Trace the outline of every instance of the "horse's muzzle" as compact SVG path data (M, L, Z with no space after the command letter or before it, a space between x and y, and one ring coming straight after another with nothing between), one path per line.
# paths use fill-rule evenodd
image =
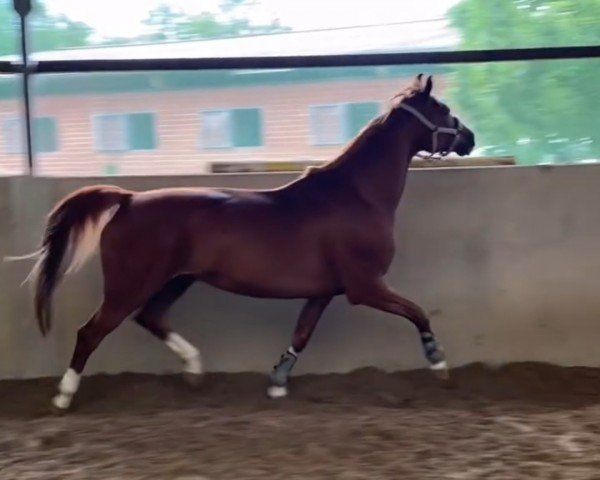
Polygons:
M469 155L473 151L475 144L473 136L467 137L460 135L458 138L456 146L454 150L458 155L463 156Z
M457 121L457 133L452 143L451 147L448 151L453 151L459 155L463 156L468 155L472 152L475 146L475 138L473 132L468 128L461 123Z

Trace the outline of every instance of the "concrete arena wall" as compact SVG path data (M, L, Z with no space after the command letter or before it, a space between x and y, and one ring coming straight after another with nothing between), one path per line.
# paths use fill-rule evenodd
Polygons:
M397 228L398 253L388 278L392 286L430 311L435 329L444 344L453 367L478 360L495 363L531 360L567 365L600 366L600 166L550 167L510 167L411 171L405 197L399 209ZM172 309L172 326L202 349L208 371L268 371L288 343L301 302L244 298L199 285L192 288ZM97 257L76 276L67 279L56 294L54 325L50 338L42 339L33 320L30 289L20 286L31 263L0 264L0 378L24 378L62 374L71 355L77 327L91 315L99 300L101 284ZM365 366L376 366L390 371L425 366L416 335L408 321L362 307L352 307L341 297L330 306L295 372L342 372ZM57 179L14 177L0 179L0 256L25 253L37 246L45 216L55 202L81 185L108 182L104 179ZM91 358L86 372L178 372L180 364L158 341L128 321L110 336ZM133 189L191 185L216 185L260 188L280 185L292 179L294 175L263 174L221 176L112 178L108 181Z

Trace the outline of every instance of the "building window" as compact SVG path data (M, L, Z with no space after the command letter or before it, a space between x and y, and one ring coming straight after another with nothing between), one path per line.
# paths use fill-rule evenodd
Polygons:
M39 117L32 120L32 141L34 153L50 153L58 151L57 121L51 117ZM26 152L25 131L23 127L23 123L21 119L14 118L6 120L4 124L4 138L5 152L8 154L22 154Z
M241 108L237 109L206 111L201 114L202 119L201 138L201 146L206 149L212 149L242 147L258 147L264 144L263 134L262 115L261 109L255 108Z
M343 112L343 105L325 105L321 106L311 106L310 113L311 133L312 143L318 145L335 145L343 143L344 139Z
M310 107L311 141L312 145L337 145L345 143L355 137L361 130L365 126L379 113L380 105L375 102L361 102L359 103L354 103L327 105L319 105Z
M23 132L21 128L21 121L18 119L8 119L4 121L3 129L4 145L4 149L7 154L11 155L24 153L24 143Z
M231 137L230 116L230 111L210 111L202 113L202 145L206 148L226 148L232 145Z
M131 114L115 114L99 115L94 117L94 129L95 147L97 151L108 152L139 151L140 150L152 150L156 149L156 138L155 115L151 113L133 113Z

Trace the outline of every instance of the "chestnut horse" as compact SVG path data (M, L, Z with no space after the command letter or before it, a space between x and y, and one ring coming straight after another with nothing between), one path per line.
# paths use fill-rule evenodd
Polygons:
M306 346L320 318L334 296L345 295L352 305L361 304L407 318L417 328L429 366L443 379L448 375L444 351L435 337L426 314L418 305L394 292L383 280L395 254L394 231L395 213L403 193L410 161L417 152L470 154L475 144L474 133L450 113L450 109L431 95L432 79L418 75L412 84L396 96L387 111L370 122L333 161L309 169L296 180L280 188L264 190L177 188L135 192L112 186L93 186L78 190L61 201L50 213L40 250L24 258L38 259L28 278L35 284L35 312L43 336L51 329L51 297L63 274L77 270L99 245L104 279L104 299L95 314L79 329L71 364L60 382L58 394L53 398L53 407L62 410L69 408L88 358L104 338L133 313L135 321L165 343L184 363L184 372L194 379L203 372L199 350L167 326L164 316L171 305L197 280L230 292L255 297L306 299L289 348L271 372L268 393L272 398L286 396L288 379L298 356Z

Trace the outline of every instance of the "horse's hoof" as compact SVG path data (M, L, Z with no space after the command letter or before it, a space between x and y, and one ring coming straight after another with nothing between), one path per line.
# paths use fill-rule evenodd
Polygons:
M430 368L437 378L445 382L450 381L450 376L448 367L446 361L441 361L431 365Z
M434 373L436 377L440 380L444 382L449 382L450 380L450 374L448 369L443 369L445 370L435 370Z
M272 399L277 399L286 397L288 395L288 391L286 386L282 386L272 385L268 387L267 392L268 397Z
M457 388L457 385L453 377L448 377L445 379L441 380L441 387L447 390L453 390Z
M67 409L60 408L52 404L50 408L50 413L54 416L58 417L66 415L69 411L68 407Z
M201 384L203 376L202 374L187 372L183 372L183 378L186 383L190 386L193 387L197 387Z
M70 399L67 398L59 394L52 399L51 406L50 410L52 414L57 416L61 416L65 414L69 411L70 403Z

